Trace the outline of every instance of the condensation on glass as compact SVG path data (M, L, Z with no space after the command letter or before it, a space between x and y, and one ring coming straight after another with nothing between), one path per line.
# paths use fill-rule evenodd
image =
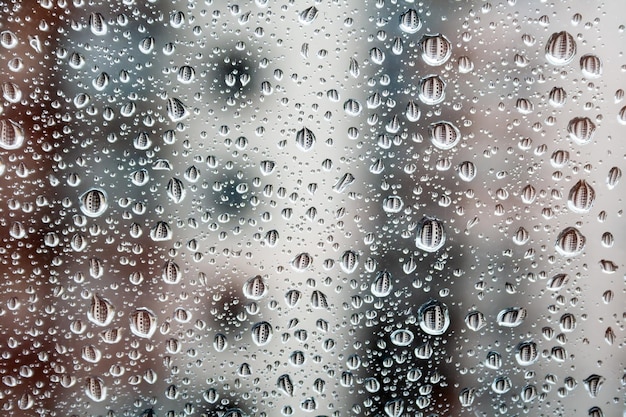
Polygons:
M77 416L477 416L512 415L619 416L625 410L624 293L622 173L625 153L624 26L620 2L539 2L292 1L124 1L41 0L0 2L0 210L2 279L0 305L0 406L6 415Z

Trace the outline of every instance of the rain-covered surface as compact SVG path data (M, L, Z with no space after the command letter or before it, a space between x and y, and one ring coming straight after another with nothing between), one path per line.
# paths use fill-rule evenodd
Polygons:
M367 0L139 1L38 0L0 2L0 208L2 280L0 296L0 406L4 416L439 416L626 416L625 312L623 218L626 99L625 19L620 2L456 1Z

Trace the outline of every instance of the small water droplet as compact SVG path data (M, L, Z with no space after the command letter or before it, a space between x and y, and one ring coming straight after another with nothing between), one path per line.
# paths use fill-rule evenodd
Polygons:
M547 284L547 288L552 291L558 291L562 289L567 283L569 279L568 275L564 273L554 275L552 278L551 277Z
M11 49L17 46L18 42L19 42L17 37L13 32L8 30L3 30L5 31L0 32L0 45L7 49Z
M459 396L459 400L461 404L462 407L471 407L475 399L475 394L476 390L473 388L465 388L460 391Z
M170 284L177 284L181 281L182 277L182 273L181 269L178 264L171 260L167 260L163 266L162 271L162 278L165 283Z
M213 345L216 351L219 352L224 352L228 346L228 343L227 336L221 333L217 333L214 338Z
M152 52L154 48L155 44L155 42L154 38L149 36L150 37L146 37L140 41L138 47L140 52L144 54L148 54Z
M333 190L338 193L342 193L343 192L352 184L353 184L356 178L350 173L346 173L341 177L340 177L333 187Z
M516 350L515 357L518 363L522 366L527 366L532 364L538 360L539 352L536 343L530 341L522 342L517 346Z
M371 285L371 290L372 294L376 297L384 297L388 296L391 292L393 287L392 284L392 278L391 273L385 270L378 273L374 281Z
M349 116L354 116L352 117L358 116L361 112L362 110L362 106L357 100L353 99L348 99L344 104L343 106L344 110Z
M164 221L158 221L150 230L150 236L153 241L157 242L171 240L173 235L172 230L168 223Z
M285 374L284 374L280 376L279 376L277 381L277 385L283 392L289 396L293 396L294 390L294 386L289 375Z
M19 103L22 97L22 92L18 85L12 82L3 82L2 85L3 98L10 103Z
M622 173L621 169L618 167L612 167L609 171L606 182L609 189L614 189L617 185L620 179L621 179Z
M194 68L188 65L184 65L179 68L177 75L177 80L182 83L184 84L188 84L194 81L195 77L195 72Z

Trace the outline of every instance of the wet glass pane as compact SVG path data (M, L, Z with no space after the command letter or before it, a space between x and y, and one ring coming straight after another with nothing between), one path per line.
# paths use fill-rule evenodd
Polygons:
M331 1L123 1L43 0L0 2L0 209L2 278L0 297L0 406L6 416L420 416L625 416L624 293L623 192L626 116L623 12L620 2L468 1L335 0Z

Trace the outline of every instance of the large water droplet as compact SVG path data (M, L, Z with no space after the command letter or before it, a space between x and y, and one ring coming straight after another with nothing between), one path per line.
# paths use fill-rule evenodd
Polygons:
M511 307L500 311L497 316L497 322L499 326L506 327L517 327L521 325L524 321L527 315L527 310L522 307Z
M371 285L371 291L374 296L379 297L384 297L388 296L391 292L393 287L392 284L392 278L391 273L385 270L378 273L374 281Z
M416 232L416 245L418 248L427 252L435 252L443 247L446 240L446 236L443 224L443 222L433 217L423 217L418 224Z
M96 12L92 12L89 17L88 21L89 27L92 33L97 36L101 36L107 34L108 27L106 21L101 13Z
M88 398L90 398L92 401L99 402L106 400L107 390L103 380L99 377L91 376L85 379L85 392Z
M25 137L23 129L19 125L19 124L11 120L2 119L0 122L0 148L7 150L13 150L21 148L24 142Z
M247 280L243 287L244 295L249 299L254 300L258 300L264 297L267 293L267 287L261 276L258 275Z
M176 178L171 178L168 182L166 187L167 193L170 199L175 203L180 203L185 198L186 192L184 185L182 181Z
M580 232L579 230L573 227L568 227L560 232L555 243L555 248L561 255L569 257L578 255L584 250L586 239Z
M444 36L440 34L436 34L432 35L424 35L420 42L420 48L422 52L421 56L425 63L432 66L438 66L443 64L450 58L452 51L452 47L450 41Z
M479 311L473 311L466 314L465 321L466 325L470 330L477 331L481 329L487 325L486 319L483 313Z
M589 54L585 54L580 59L580 67L582 72L585 77L590 78L599 78L602 74L602 63L599 57L595 55Z
M609 189L612 189L616 187L622 175L622 170L618 167L612 167L609 171L606 182Z
M12 82L3 82L2 85L3 98L10 103L19 103L22 97L22 92L18 85Z
M167 101L166 109L169 117L173 122L178 122L183 120L189 116L190 114L186 107L179 99L175 98L169 98Z
M284 375L279 376L277 381L277 385L283 392L289 396L293 396L294 390L294 386L289 375L285 374L282 374Z
M263 346L267 345L270 341L272 337L273 333L273 329L271 325L265 321L257 323L253 326L251 330L252 338L253 342L258 346Z
M87 314L89 320L96 325L101 326L108 326L112 321L115 315L115 309L111 302L104 298L97 295L93 295L91 304Z
M446 83L437 75L431 75L423 78L420 82L419 87L418 96L423 103L429 105L434 105L442 102L445 98L445 89Z
M578 117L570 120L567 127L568 134L570 139L574 142L579 145L586 145L592 141L596 130L596 125L587 117Z
M450 149L457 145L461 138L461 134L458 128L452 123L445 121L441 121L431 124L429 127L429 135L433 144L438 148L444 150Z
M305 127L299 130L296 135L296 143L299 149L303 151L307 151L311 150L314 144L315 144L316 138L313 132L309 129Z
M589 394L592 398L596 398L600 389L606 378L600 375L593 374L583 380L586 389Z
M433 335L440 335L444 334L450 324L449 312L447 306L442 302L433 299L420 306L418 310L418 321L421 329L428 334Z
M539 353L536 343L530 341L519 343L516 349L515 357L518 363L523 366L527 366L533 364L538 359Z
M411 8L402 13L399 18L399 26L402 31L409 34L413 34L420 30L422 22L418 13L417 10Z
M150 338L155 332L157 328L157 316L150 310L146 308L137 308L130 316L130 329L133 334L139 337L144 338Z
M395 345L400 347L409 346L413 342L414 338L414 334L410 330L404 329L398 329L391 333L390 338L391 342Z
M318 14L318 9L314 6L312 6L305 9L299 14L299 18L300 22L307 25L310 24L317 18Z
M553 33L548 40L545 47L545 53L546 59L550 64L557 65L566 65L572 61L576 53L576 43L572 35L565 31L560 31L562 32Z
M90 217L97 217L103 214L106 210L108 206L107 196L105 192L99 189L94 188L87 191L79 197L79 205L82 212L86 215Z
M595 191L584 179L578 181L570 190L568 198L568 207L573 211L577 213L584 213L589 211L594 204L595 196Z
M150 230L150 236L154 242L171 240L173 234L171 228L167 222L163 221L158 221Z

